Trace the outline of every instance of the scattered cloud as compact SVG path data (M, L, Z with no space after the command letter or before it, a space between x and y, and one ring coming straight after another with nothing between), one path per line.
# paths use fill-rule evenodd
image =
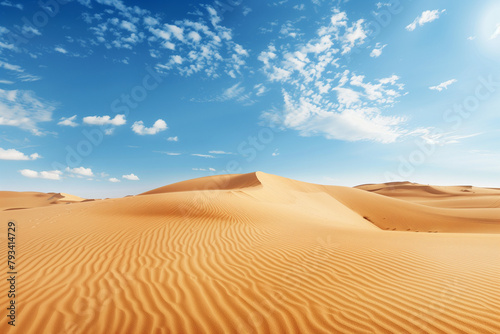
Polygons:
M0 60L0 68L3 68L7 70L18 72L24 72L24 71L20 66L11 64Z
M243 10L242 14L245 16L247 16L252 10L252 9L248 7L244 7Z
M394 5L394 4L389 2L387 3L378 2L376 5L377 9L380 9L384 7L390 7Z
M153 126L148 128L144 126L144 125L143 121L139 121L135 122L132 126L132 130L136 133L140 135L154 135L158 133L167 129L167 125L165 121L161 119L158 119L153 125Z
M83 118L83 123L91 125L105 125L120 126L126 124L126 122L125 115L121 114L119 114L112 118L109 116L88 116Z
M490 40L495 39L499 36L500 36L500 23L498 23L496 27L496 29L490 37Z
M167 140L168 141L178 142L179 141L178 136L171 136L173 137L168 137Z
M212 155L202 154L192 154L190 155L200 157L207 158L216 158Z
M62 117L58 123L57 124L62 126L66 126L75 127L79 125L75 122L73 121L76 119L77 115L73 115L73 116L65 118L66 117Z
M448 88L451 84L455 83L458 81L455 79L450 79L450 80L443 82L438 85L429 87L429 89L434 90L441 91Z
M35 160L42 157L37 153L34 153L28 156L21 152L17 150L13 149L6 149L0 148L0 160Z
M261 96L265 94L268 90L263 84L258 84L254 86L254 89L257 90L256 95L257 96Z
M471 41L476 39L478 37L474 36L470 36L466 38L468 39L467 40Z
M211 154L227 155L230 155L234 153L230 152L227 152L219 150L213 150L208 152Z
M62 47L59 46L54 48L55 51L63 54L67 54L68 52L67 50Z
M127 175L122 175L122 178L129 180L136 181L140 180L139 179L139 177L132 173Z
M72 168L72 169L68 167L66 168L66 172L82 176L90 177L94 176L93 172L92 172L91 168L86 168L82 167Z
M375 58L379 57L382 53L383 50L387 45L388 44L382 45L379 43L377 43L374 49L371 51L370 56L371 57L375 57Z
M14 82L9 80L0 80L0 84L6 84L11 85L9 84L14 84Z
M178 156L182 154L180 153L172 152L158 151L152 151L154 152L164 154L171 156Z
M23 10L23 5L18 3L12 3L11 1L5 0L3 1L1 1L0 4L1 6L12 7L16 8L20 10Z
M213 168L192 168L193 171L209 171L214 172L217 170Z
M39 36L41 35L40 31L33 26L31 25L24 25L21 30L22 34L25 36Z
M241 96L245 90L245 88L241 87L241 83L238 83L226 89L218 99L220 101L226 101L231 100L237 98Z
M393 74L379 79L367 80L365 76L354 73L347 69L339 72L340 63L356 47L362 46L368 38L364 20L350 21L346 13L335 9L333 13L308 39L306 34L294 43L275 41L259 54L258 59L262 64L262 70L271 84L280 85L283 101L283 107L275 107L261 114L261 118L266 125L297 130L300 135L307 136L320 135L330 139L351 141L368 140L385 143L393 142L407 131L403 128L406 118L398 116L387 116L383 114L405 93L403 84L399 82L400 78ZM377 44L376 49L382 50L384 46ZM347 68L348 64L341 67Z
M109 178L108 181L114 183L121 182L119 179L115 178Z
M0 89L0 125L15 126L30 131L36 135L40 135L44 134L38 127L38 123L51 121L52 117L52 113L55 108L53 104L45 101L39 98L31 91L17 90L4 90Z
M416 17L414 21L407 26L406 25L406 29L409 31L414 31L417 27L418 26L422 26L427 23L432 22L438 19L442 13L443 13L447 10L425 10L427 11L423 11L420 15Z
M278 152L278 148L277 150L276 148L272 154L273 157L278 156L281 154Z
M27 73L23 73L25 74L21 74L17 75L17 78L23 82L32 82L36 81L41 80L41 77L34 75L29 74Z
M24 176L30 178L37 178L53 180L60 180L61 178L62 172L58 170L48 171L43 171L39 172L32 170L28 169L19 170L19 172Z

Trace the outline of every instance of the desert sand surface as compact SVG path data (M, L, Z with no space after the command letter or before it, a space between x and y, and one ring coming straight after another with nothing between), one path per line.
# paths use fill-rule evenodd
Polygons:
M18 286L16 328L8 326L5 315L0 324L0 333L500 333L500 190L469 187L434 187L406 183L359 186L355 188L310 184L260 172L247 174L206 177L166 186L136 196L95 201L76 201L63 205L50 205L48 198L34 193L2 192L0 214L2 222L16 221ZM1 250L7 249L6 227L1 233ZM0 294L0 307L8 304L7 293ZM7 282L2 278L1 289L7 291Z
M84 201L85 199L72 195L64 193L52 193L28 192L0 191L0 210L13 210L22 209L45 206L56 204L60 204L78 202Z

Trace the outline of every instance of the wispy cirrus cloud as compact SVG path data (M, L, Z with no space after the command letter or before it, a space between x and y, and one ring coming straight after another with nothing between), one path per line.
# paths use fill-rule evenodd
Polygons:
M4 0L0 2L0 6L12 7L16 8L23 11L24 7L21 3L14 3L8 0Z
M446 89L452 84L457 82L457 80L455 79L451 79L434 86L429 87L430 90L435 90L440 92Z
M60 118L60 121L56 124L63 126L67 126L74 127L78 126L78 123L75 122L77 115L73 115L73 116L65 118L65 117Z
M206 158L215 158L215 156L207 154L191 154L191 156L194 156Z
M54 104L43 100L37 97L32 91L16 90L4 90L0 89L0 125L15 126L30 131L36 135L41 135L45 133L38 128L38 123L52 121L52 113L55 108Z
M410 31L414 31L417 27L418 26L423 26L424 24L432 22L438 19L442 13L443 13L447 10L443 9L445 10L429 10L423 11L420 15L415 18L413 22L406 26L406 30Z

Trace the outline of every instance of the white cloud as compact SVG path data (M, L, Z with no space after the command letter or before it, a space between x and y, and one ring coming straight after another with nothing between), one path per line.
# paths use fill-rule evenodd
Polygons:
M140 135L153 135L165 130L168 128L166 123L163 119L158 119L153 125L153 126L148 128L144 126L143 121L139 121L135 122L132 126L132 130L136 133Z
M20 66L11 64L9 63L4 62L0 60L0 68L3 68L11 71L20 72L24 72L24 71Z
M265 94L268 90L263 84L258 84L254 86L254 90L255 89L257 90L256 94L257 96L261 96Z
M227 152L219 150L213 150L208 152L211 154L216 154L229 155L234 153L231 152Z
M109 178L108 180L113 183L121 182L119 179L115 178Z
M272 154L272 156L278 156L281 154L278 152L278 148L277 150L276 148Z
M270 81L284 81L288 79L291 76L292 72L279 67L273 66L273 71L268 74Z
M283 107L275 107L261 114L262 119L272 126L297 130L300 135L307 136L320 135L330 139L351 141L366 140L388 143L393 142L406 133L404 117L384 115L403 93L404 85L400 83L397 74L370 81L363 75L354 74L347 69L349 64L340 64L354 48L362 45L368 40L364 20L349 21L346 13L335 10L331 17L316 29L308 40L306 31L295 42L277 40L264 51L260 53L258 58L263 64L262 69L270 83L279 81L277 85L281 86L283 101ZM384 46L377 44L374 48L382 50ZM338 70L342 65L343 71Z
M41 79L41 77L25 73L24 74L20 74L16 77L19 79L23 82L32 82L37 81Z
M500 37L500 23L498 23L496 27L496 29L492 35L491 34L490 39L496 39L499 35Z
M0 125L6 125L19 127L26 130L30 130L33 134L38 135L42 134L37 125L38 123L51 121L52 117L52 112L55 108L52 104L44 101L35 96L34 92L19 90L4 90L0 89Z
M406 29L409 31L413 31L415 30L417 26L422 26L426 23L433 22L433 21L438 19L442 13L443 13L447 10L427 10L423 12L422 13L422 14L416 17L414 21L407 26L406 25Z
M317 103L306 97L299 97L298 100L293 99L288 93L283 91L285 105L283 111L271 111L262 115L263 119L270 122L271 125L280 126L297 130L302 136L322 135L329 139L335 139L349 141L369 140L384 143L389 143L393 142L404 133L400 128L405 119L393 116L383 116L377 107L366 107L335 109L333 105Z
M92 168L86 168L82 167L72 168L66 167L66 171L71 173L83 176L91 177L95 175L93 173L91 169Z
M214 172L217 170L213 168L192 168L193 171L209 171Z
M73 116L65 118L66 117L62 117L58 123L57 124L62 126L66 126L75 127L79 125L75 122L73 121L76 119L77 115L73 115Z
M220 101L226 101L237 98L238 97L245 91L245 87L241 87L241 83L238 83L226 89L218 99Z
M361 102L360 93L352 89L343 87L337 87L333 89L337 92L337 97L340 104L347 106L345 107L350 107L355 104Z
M3 6L12 7L16 8L20 10L23 10L23 5L21 4L12 3L12 2L8 0L3 0L5 1L0 2L0 5Z
M179 141L178 136L172 136L174 137L169 137L168 136L167 141L172 141L176 142Z
M67 50L62 47L55 47L54 49L55 51L63 54L67 54L68 52Z
M159 22L156 18L149 16L144 18L144 24L148 26L155 26L159 24Z
M202 154L192 154L190 155L200 157L207 158L216 158L212 155Z
M60 180L61 178L62 172L57 170L49 171L43 171L39 172L32 170L28 169L24 169L19 171L23 176L30 178L38 178L54 180Z
M294 5L293 8L294 9L301 11L305 9L305 5L303 4L299 4L301 5Z
M252 11L252 9L248 7L244 7L243 10L243 15L246 16Z
M120 126L126 124L126 122L125 115L121 114L119 114L112 118L109 116L88 116L83 118L83 122L90 125L107 125Z
M0 84L9 84L9 85L14 83L13 81L7 80L0 80Z
M377 9L381 9L383 7L391 7L393 4L389 2L387 3L378 2L376 5Z
M165 154L171 156L177 156L181 155L181 153L171 152L155 151L154 152Z
M190 31L192 32L188 33L188 36L193 42L198 43L201 39L201 37L199 33L195 31Z
M216 9L210 6L205 6L207 15L199 11L197 21L186 19L182 21L176 21L172 24L166 23L155 28L149 27L148 31L153 35L148 40L153 48L158 44L159 48L153 52L149 52L156 58L167 59L156 64L155 68L160 72L166 73L176 69L182 76L189 76L198 73L215 78L220 77L224 73L234 78L241 74L241 70L246 64L245 58L249 56L248 51L232 40L232 30L219 24L221 20ZM176 51L175 58L169 50Z
M139 177L132 173L127 175L122 175L122 178L129 180L136 181L140 180L139 179Z
M471 41L476 39L476 36L471 36L467 37L467 40Z
M132 23L128 21L124 20L122 20L121 24L120 22L120 27L128 31L132 32L136 32L137 30L136 26Z
M455 79L450 79L450 80L443 82L438 85L429 87L429 89L434 90L441 91L448 88L451 84L455 83L458 81Z
M165 24L165 26L170 33L172 33L173 36L180 41L184 41L184 37L183 35L184 29L175 25Z
M34 153L28 156L21 152L14 149L6 149L0 148L0 160L35 160L42 157L37 153Z
M28 36L34 36L32 35L40 36L41 34L39 30L30 25L25 25L22 27L22 31L23 35Z
M375 57L375 58L380 56L381 55L383 50L387 45L380 45L378 42L372 52L371 50L370 57Z
M342 54L345 54L351 51L354 46L357 45L363 44L367 36L366 32L363 27L364 20L360 19L354 24L351 27L347 28L346 32L343 38L345 42L344 42Z

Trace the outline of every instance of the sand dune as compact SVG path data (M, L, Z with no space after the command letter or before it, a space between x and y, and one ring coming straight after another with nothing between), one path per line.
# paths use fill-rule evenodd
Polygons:
M9 210L22 209L45 206L53 204L60 204L78 202L84 201L85 199L72 195L64 193L51 193L29 192L0 191L0 210Z
M18 226L19 277L18 326L13 330L4 320L0 324L0 333L499 333L500 284L500 208L475 198L500 198L499 190L485 190L483 197L468 195L458 189L405 189L380 185L365 185L358 189L310 184L258 172L249 174L206 177L165 186L137 196L67 205L34 205L28 210L5 210L0 212L2 221L15 220ZM473 207L460 208L425 204L437 200L443 201L469 197ZM22 204L18 198L1 202L4 209ZM7 295L1 293L0 305L8 305ZM0 247L6 248L6 235L2 235ZM4 192L1 198L17 197ZM8 290L4 280L1 289ZM472 188L478 195L483 190Z

